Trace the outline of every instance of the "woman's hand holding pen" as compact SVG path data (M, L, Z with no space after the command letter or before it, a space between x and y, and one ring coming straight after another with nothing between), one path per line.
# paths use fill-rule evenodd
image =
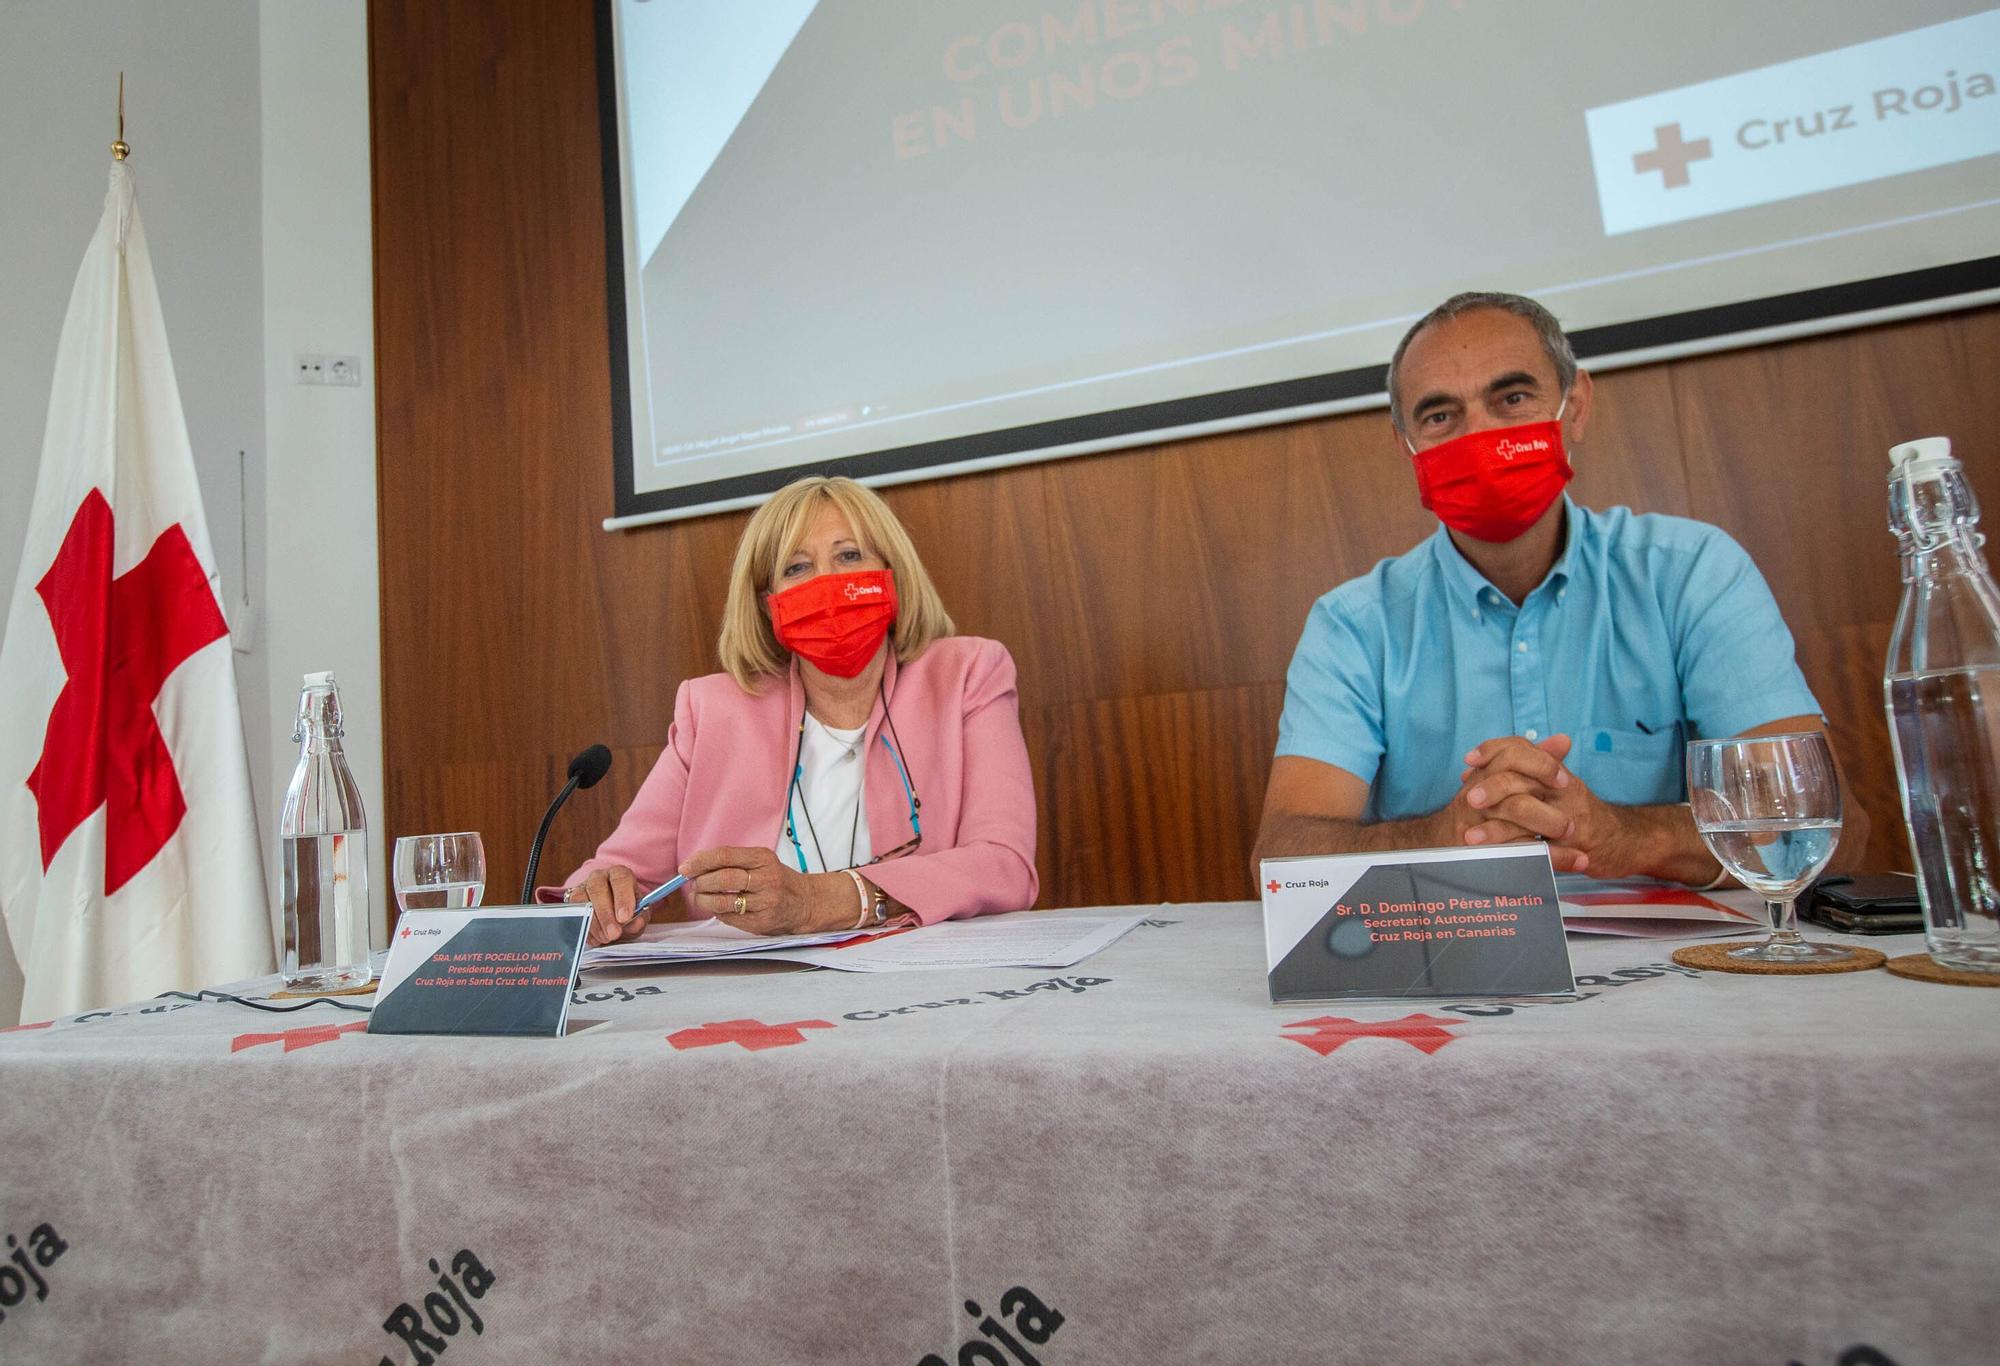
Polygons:
M591 872L584 881L567 889L563 897L566 903L588 903L593 911L585 942L593 946L620 942L637 938L648 922L651 912L639 910L637 882L632 870L621 864Z
M843 873L809 875L785 866L770 848L719 847L698 852L680 867L681 876L642 899L634 873L622 864L597 870L565 892L566 902L589 903L593 914L586 941L593 946L635 940L649 924L653 906L640 904L687 883L683 893L690 918L712 917L753 934L792 934L847 928L857 922L859 898L852 878Z

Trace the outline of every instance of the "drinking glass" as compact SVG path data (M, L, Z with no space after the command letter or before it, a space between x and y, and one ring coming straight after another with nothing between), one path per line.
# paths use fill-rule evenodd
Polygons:
M399 837L395 844L393 858L393 885L398 904L402 911L469 908L481 904L486 873L484 853L480 836L475 831Z
M1701 838L1726 871L1766 899L1772 936L1762 944L1730 951L1729 957L1773 964L1833 963L1856 956L1843 947L1805 942L1796 928L1795 899L1824 868L1836 848L1842 823L1841 795L1832 755L1824 735L1816 732L1689 742L1686 761L1690 803Z

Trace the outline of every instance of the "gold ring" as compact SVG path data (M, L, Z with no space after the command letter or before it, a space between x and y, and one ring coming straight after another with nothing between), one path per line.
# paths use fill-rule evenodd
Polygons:
M734 897L732 904L733 913L740 916L747 912L747 900L744 895L739 894Z

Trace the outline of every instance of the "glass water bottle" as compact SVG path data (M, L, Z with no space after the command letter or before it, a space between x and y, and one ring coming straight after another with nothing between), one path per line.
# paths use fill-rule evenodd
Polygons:
M1917 872L1928 950L1936 963L1959 970L2000 972L2000 596L1981 553L1978 506L1947 438L1933 437L1897 445L1890 451L1889 520L1901 547L1904 590L1886 661L1885 698L1906 821Z
M302 743L300 757L287 792L281 816L283 945L282 972L288 991L331 992L365 986L371 978L366 824L359 793L342 751L342 712L332 672L305 675L293 739Z

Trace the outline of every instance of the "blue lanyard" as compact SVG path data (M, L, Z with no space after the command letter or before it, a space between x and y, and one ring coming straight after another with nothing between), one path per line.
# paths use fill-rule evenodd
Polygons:
M798 835L793 813L795 808L804 811L808 829L824 869L826 861L800 790L803 777L802 755L805 721L802 717L793 773L788 793L785 832L794 850L798 868L803 873L808 871L807 861ZM921 838L919 805L907 767L898 747L891 744L889 736L878 731L878 741L893 759L902 785L905 791L909 822L914 836ZM865 769L861 789L857 796L857 802L866 804Z

